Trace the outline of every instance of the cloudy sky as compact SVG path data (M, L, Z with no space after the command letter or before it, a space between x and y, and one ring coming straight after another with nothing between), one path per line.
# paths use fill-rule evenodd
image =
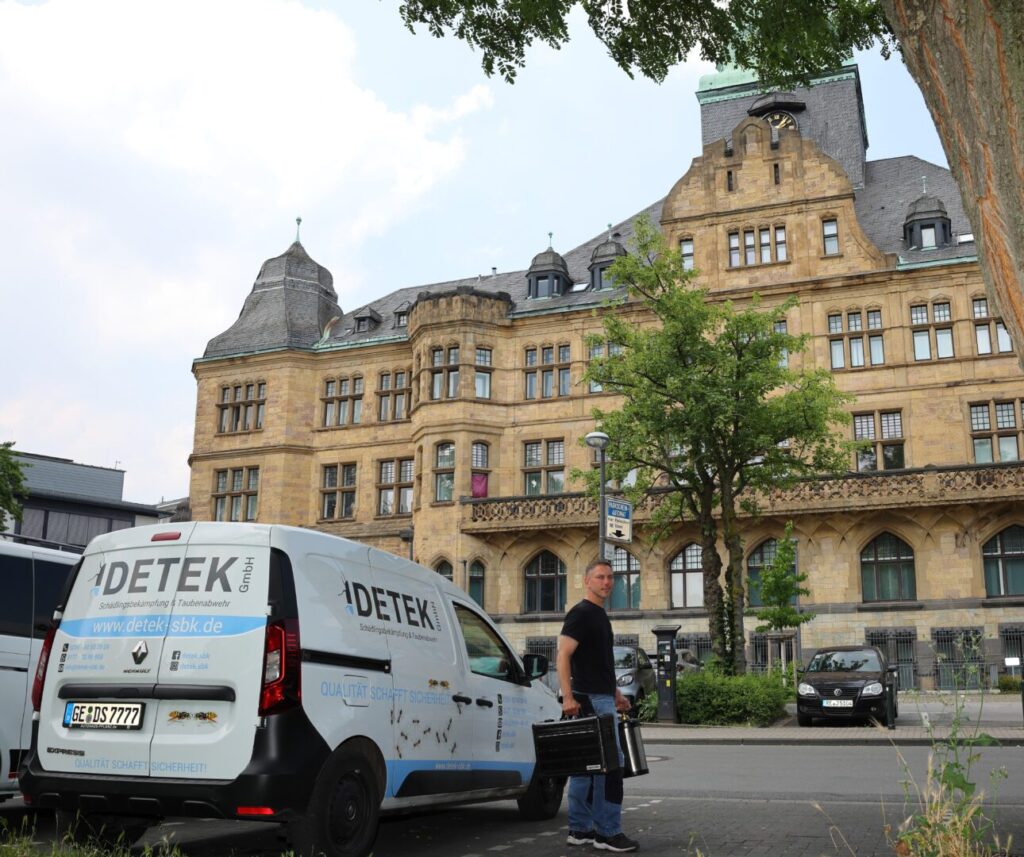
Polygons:
M677 68L661 86L627 77L608 59L581 19L575 21L573 42L561 51L537 48L515 87L484 77L477 57L459 42L412 35L401 26L396 0L324 2L289 0L0 0L0 245L3 255L0 283L0 441L14 440L17 449L125 470L125 500L149 503L186 494L196 394L190 363L237 315L263 260L283 252L294 238L296 215L302 215L302 242L313 257L331 270L344 310L401 287L526 266L553 231L556 249L566 250L664 196L699 151L698 77L712 69L698 61ZM872 159L911 154L946 163L920 95L900 63L859 55Z

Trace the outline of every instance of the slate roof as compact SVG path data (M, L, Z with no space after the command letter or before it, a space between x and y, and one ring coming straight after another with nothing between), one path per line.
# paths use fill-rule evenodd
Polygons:
M121 502L123 495L124 471L120 470L77 463L69 459L15 452L14 456L24 467L23 473L26 488L33 494L61 494L89 498L93 501L99 500Z
M963 209L960 192L949 170L914 156L904 156L867 162L865 166L865 186L856 193L855 208L858 220L867 235L883 252L899 254L901 264L913 264L973 257L976 253L975 243L957 244L957 237L972 232ZM922 177L924 177L928 196L937 199L945 205L953 235L953 246L932 250L906 250L903 241L903 228L909 208L923 194Z

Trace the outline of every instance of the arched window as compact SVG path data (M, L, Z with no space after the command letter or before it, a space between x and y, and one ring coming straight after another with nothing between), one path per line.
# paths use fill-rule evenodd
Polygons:
M614 575L614 585L609 601L609 609L639 609L641 588L640 581L640 564L633 555L623 548L615 546L612 564Z
M525 586L526 590L525 605L526 612L560 612L565 610L566 571L564 563L552 552L545 550L540 553L527 565L525 575Z
M985 543L982 549L986 591L988 597L1024 594L1024 527L1014 525L1005 529Z
M704 606L703 595L702 547L692 542L676 555L670 563L671 606L675 608Z
M762 606L760 581L762 570L773 562L776 555L778 544L777 539L771 538L763 542L748 556L747 565L747 602L749 606L756 607ZM790 568L791 573L796 574L796 567L795 562ZM791 602L795 605L796 601L795 595Z
M883 533L866 546L861 553L861 568L863 601L912 600L916 598L916 586L913 550L903 541L890 533Z
M485 568L482 562L475 560L469 565L468 593L472 599L482 607L484 606L484 588Z
M446 560L440 560L435 566L435 571L447 580L452 581L453 577L453 567L451 563Z

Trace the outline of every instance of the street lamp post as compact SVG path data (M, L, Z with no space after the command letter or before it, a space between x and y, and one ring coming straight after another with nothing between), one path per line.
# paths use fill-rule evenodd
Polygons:
M609 437L606 433L595 431L587 434L584 439L587 445L599 452L599 475L600 479L599 494L599 559L607 560L605 552L606 530L606 517L605 502L606 482L605 473L606 449L609 443Z

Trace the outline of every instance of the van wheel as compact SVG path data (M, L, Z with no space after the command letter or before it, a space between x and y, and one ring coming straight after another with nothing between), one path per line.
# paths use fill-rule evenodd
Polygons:
M98 845L106 847L120 847L126 851L152 826L157 823L156 819L93 813L84 813L80 811L56 810L55 817L57 840L80 845Z
M366 857L370 854L377 834L382 796L382 783L370 760L358 744L349 744L338 749L327 762L317 780L306 815L290 823L289 833L296 857Z
M557 815L561 805L566 781L565 777L546 777L542 778L535 775L532 780L525 794L517 802L522 820L548 820Z

